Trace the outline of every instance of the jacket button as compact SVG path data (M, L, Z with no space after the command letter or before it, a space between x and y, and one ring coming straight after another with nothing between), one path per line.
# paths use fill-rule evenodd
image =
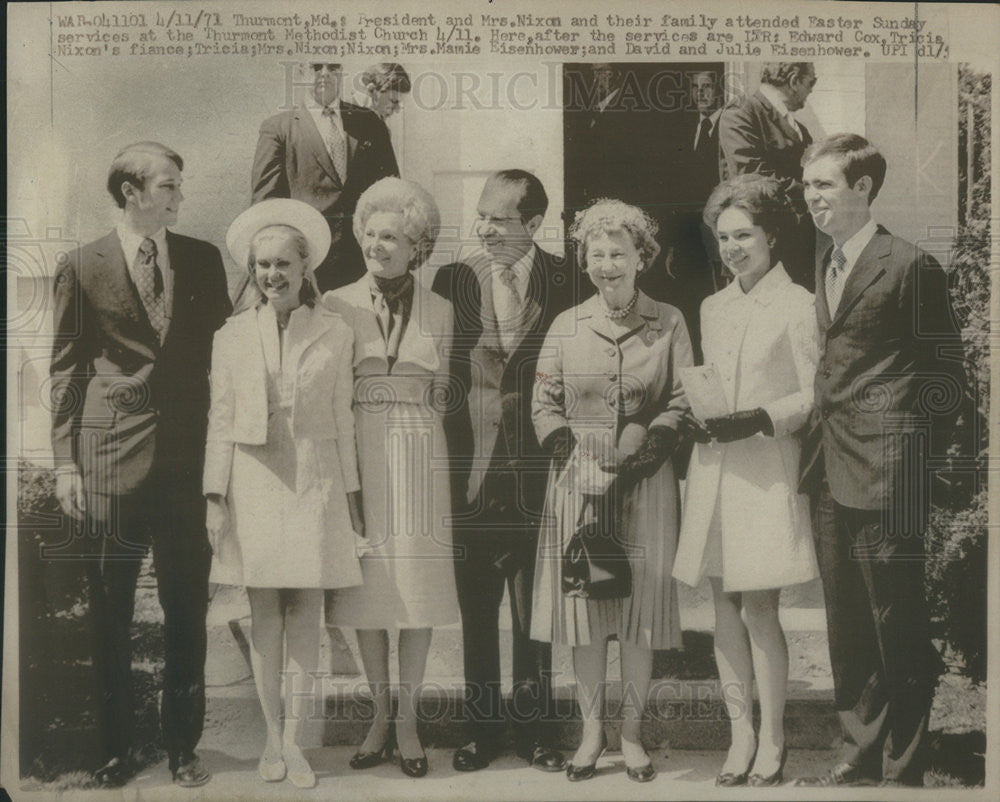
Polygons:
M613 348L608 348L607 351L608 356L613 357L616 355L616 350Z

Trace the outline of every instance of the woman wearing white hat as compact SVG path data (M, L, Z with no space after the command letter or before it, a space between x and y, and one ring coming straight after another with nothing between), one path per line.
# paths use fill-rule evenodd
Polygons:
M355 545L364 532L352 410L351 330L337 314L317 303L311 272L324 259L330 244L330 229L321 214L304 202L273 198L249 208L231 224L226 244L237 263L246 264L260 301L253 307L229 319L214 339L211 377L212 396L203 489L208 501L207 526L215 553L212 581L246 586L251 608L251 654L255 680L269 733L258 771L267 782L287 778L300 788L314 787L316 778L300 747L318 661L323 590L360 584L362 578ZM284 722L282 718L281 676L285 675Z

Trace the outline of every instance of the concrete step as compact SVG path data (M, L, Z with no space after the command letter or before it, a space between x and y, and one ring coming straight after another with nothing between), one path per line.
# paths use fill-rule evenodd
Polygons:
M681 614L686 649L657 653L643 740L651 747L678 749L726 749L729 741L729 727L713 659L711 628L714 620L708 587L681 591ZM789 700L786 710L786 736L791 749L830 749L839 741L840 729L835 716L821 596L817 602L814 586L804 585L786 594L786 600L795 603L780 610L790 652ZM322 637L320 688L311 738L314 745L357 745L364 739L372 715L371 699L364 677L354 669L360 664L354 632L346 629L334 644ZM421 696L422 737L428 745L455 749L464 743L462 642L460 626L435 629ZM247 660L234 633L249 635L249 610L241 590L228 588L215 593L209 615L209 658L206 672L210 695L222 704L253 707L258 705ZM580 726L570 648L558 645L553 648L554 708L550 710L556 744L569 750L579 741ZM607 704L609 743L617 745L620 729L614 717L622 701L618 644L609 644ZM508 615L501 613L502 689L509 695L511 642ZM396 676L395 639L391 639L391 675Z

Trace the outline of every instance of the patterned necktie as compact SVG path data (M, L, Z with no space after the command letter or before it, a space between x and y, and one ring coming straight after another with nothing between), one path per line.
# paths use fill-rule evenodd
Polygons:
M832 319L835 315L842 296L844 283L844 269L846 262L846 258L841 249L837 246L832 253L829 265L826 272L825 281L826 294L829 313Z
M155 242L149 238L145 238L140 245L133 267L133 278L150 323L158 335L162 344L166 333L168 322L163 277L156 260L157 250Z
M324 136L325 141L338 175L342 183L346 182L347 164L347 148L344 136L335 120L335 110L331 107L325 107L322 114L328 119L328 129Z
M521 322L522 308L521 298L516 283L516 273L512 266L508 266L502 269L499 278L504 288L503 297L500 304L495 303L498 327L502 344L505 351L509 352L517 334Z

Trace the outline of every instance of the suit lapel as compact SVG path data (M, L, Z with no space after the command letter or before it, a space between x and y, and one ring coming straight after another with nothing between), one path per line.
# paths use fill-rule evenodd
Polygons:
M831 328L837 327L859 302L864 292L879 280L886 272L882 263L891 253L892 238L884 228L879 227L878 231L859 256L846 282L836 315L830 324Z
M291 315L287 332L289 342L288 353L288 365L294 372L294 382L297 387L300 363L311 345L317 341L329 328L329 324L321 309L305 307L301 307ZM301 310L308 310L306 314Z
M824 254L820 262L820 266L817 271L816 280L816 298L817 320L820 331L827 331L832 323L829 311L829 306L826 293L826 271L829 265L833 248L832 244Z
M376 358L388 363L386 347L372 304L368 273L342 291L350 304L354 308L356 317L355 344L355 365L367 358Z
M192 272L194 268L182 238L167 230L166 237L170 269L173 273L173 282L170 317L168 323L168 328L164 341L169 337L178 322L183 326L184 322L182 316L183 310L190 308L195 296Z
M359 141L357 127L355 123L355 119L353 107L347 104L341 103L341 112L348 148L348 160L349 164L353 160L359 146Z
M151 358L155 358L160 346L159 337L150 323L144 307L128 271L121 243L116 231L113 231L98 244L96 251L99 258L94 265L94 277L95 287L100 287L101 291L110 294L117 309L140 329L143 336L142 345L147 347Z
M766 111L774 126L778 128L784 135L786 140L797 141L801 141L801 137L797 131L793 130L787 119L782 115L778 111L762 93L760 97Z
M341 179L336 170L322 135L318 129L310 111L306 108L300 107L295 110L294 119L299 130L301 139L305 142L308 150L312 151L316 161L321 169L338 184L342 183Z

